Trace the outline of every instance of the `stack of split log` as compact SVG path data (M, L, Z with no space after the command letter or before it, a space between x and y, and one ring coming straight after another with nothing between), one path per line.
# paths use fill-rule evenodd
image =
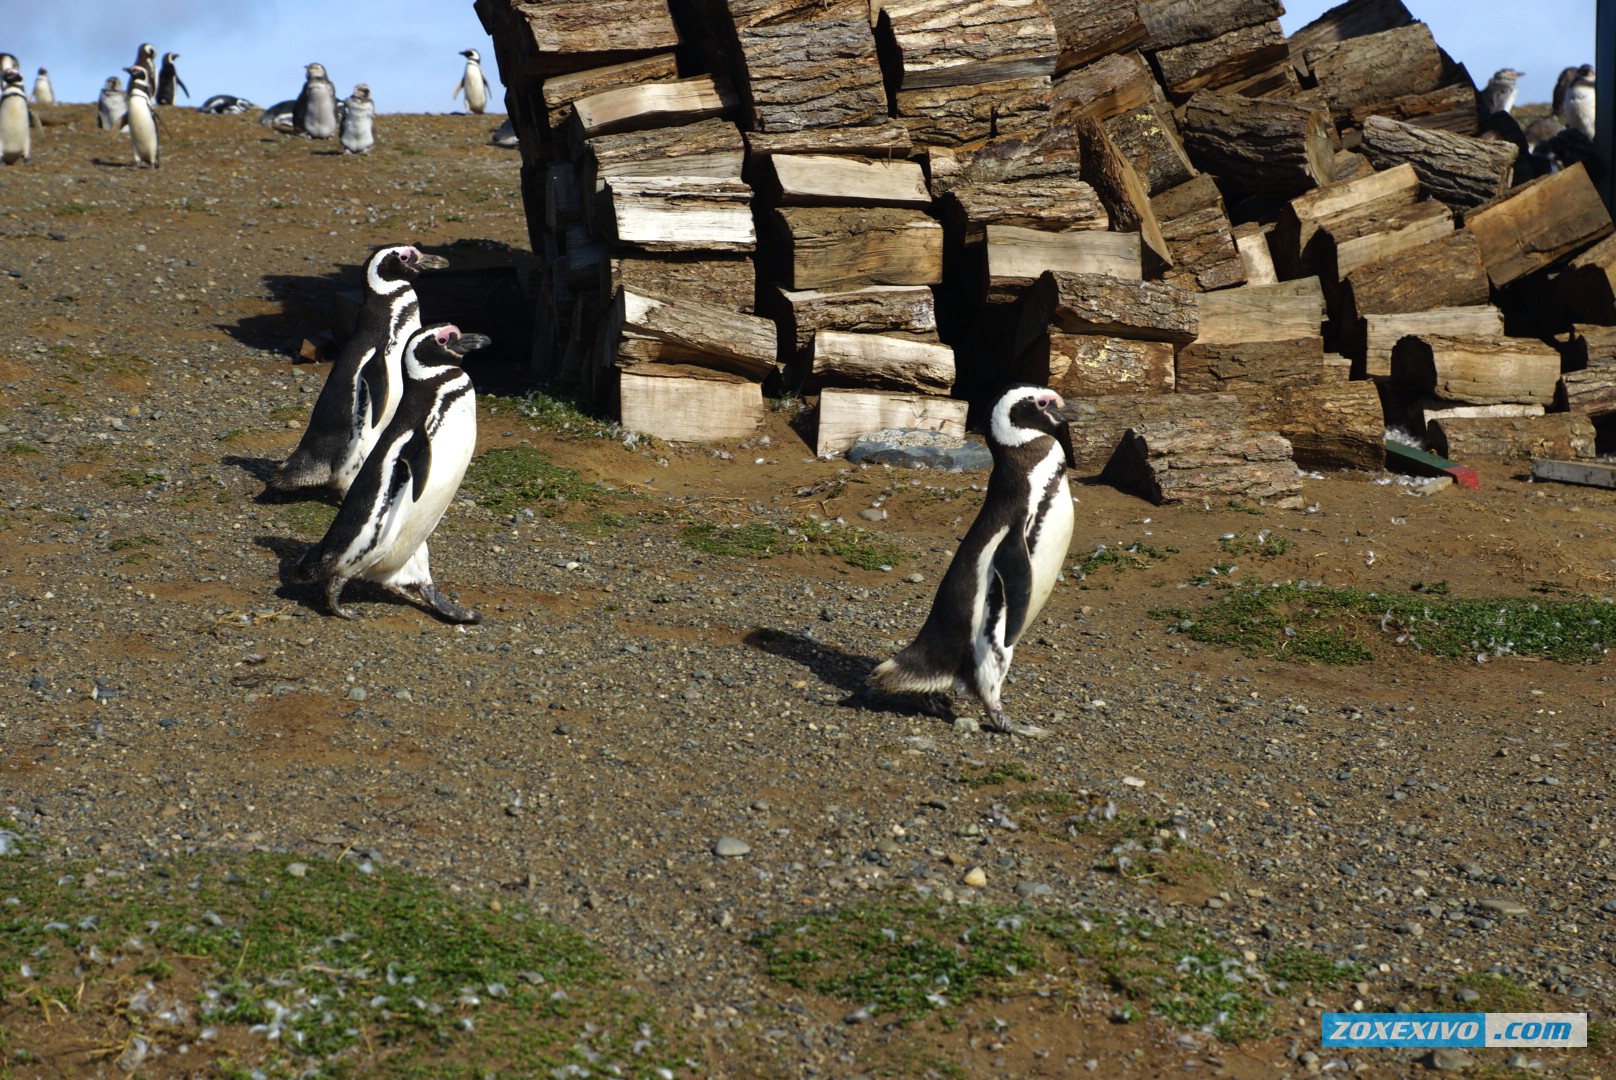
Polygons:
M1474 82L1398 0L1350 0L1286 39L1274 0L476 0L494 42L524 154L523 189L534 244L548 266L534 304L537 370L617 404L625 425L673 440L734 438L757 426L767 393L796 392L818 403L817 451L832 454L879 427L963 429L967 407L1012 378L1047 383L1081 404L1087 418L1073 430L1082 466L1153 499L1244 498L1299 504L1301 468L1382 468L1387 426L1408 427L1454 457L1590 456L1616 437L1616 238L1582 166L1535 179L1510 116L1479 117Z

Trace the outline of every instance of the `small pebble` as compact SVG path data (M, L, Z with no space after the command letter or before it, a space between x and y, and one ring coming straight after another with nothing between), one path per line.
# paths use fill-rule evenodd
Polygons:
M1435 1070L1442 1071L1461 1071L1472 1067L1475 1063L1475 1059L1463 1049L1452 1047L1441 1047L1432 1051L1428 1060L1430 1067Z
M300 861L288 864L286 868L286 873L296 878L302 878L307 875L309 868L308 864Z
M1499 915L1519 917L1530 914L1530 909L1524 904L1516 900L1497 898L1489 898L1478 901L1476 906L1483 910L1492 912Z
M729 858L745 856L750 853L751 849L750 845L739 839L728 836L723 836L718 839L713 848L714 854L720 857Z
M963 884L972 888L983 888L987 883L988 879L985 870L980 866L974 866L967 871L961 879Z

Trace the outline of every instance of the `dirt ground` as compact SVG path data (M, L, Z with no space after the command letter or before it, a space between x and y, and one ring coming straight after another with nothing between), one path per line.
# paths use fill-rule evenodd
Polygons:
M986 476L913 472L816 459L787 409L742 444L678 447L572 431L524 413L513 396L481 394L479 450L529 445L609 491L546 517L457 501L432 542L438 584L486 614L482 626L458 630L380 594L352 593L360 621L331 619L287 570L321 528L305 502L261 501L262 473L293 447L327 366L292 363L295 343L330 327L330 303L374 245L409 241L464 262L523 258L517 155L488 145L492 122L471 116L379 117L377 151L349 158L238 118L169 110L161 171L132 169L126 140L95 130L91 106L53 108L28 166L0 170L0 718L0 810L53 857L145 865L184 850L268 848L319 854L355 844L472 894L530 905L598 941L701 1045L700 1076L1264 1076L1340 1070L1392 1077L1431 1067L1424 1052L1322 1050L1320 1011L1452 1010L1465 977L1492 971L1545 1007L1606 1020L1616 1002L1610 661L1568 665L1525 655L1439 660L1364 629L1374 662L1344 667L1259 658L1189 640L1151 612L1209 603L1221 581L1300 581L1387 591L1444 583L1450 598L1611 596L1616 589L1615 493L1527 482L1520 468L1481 464L1481 488L1418 497L1386 474L1309 477L1305 512L1230 506L1157 506L1079 481L1073 566L1016 657L1005 703L1016 717L1054 729L1046 740L993 736L855 693L866 671L916 631ZM1305 947L1362 964L1357 985L1274 996L1273 1033L1231 1044L1156 1017L1120 1024L1116 991L1074 969L935 1023L847 1022L852 1004L769 980L747 937L785 918L920 887L953 901L1155 916L1204 929L1255 962L1281 948ZM959 778L1013 763L1029 782L1182 829L1200 858L1176 874L1107 871L1111 842ZM871 530L905 554L886 572L801 550L765 560L698 553L680 540L691 524L799 526L816 516ZM1476 1074L1612 1075L1610 1049L1474 1053ZM15 1076L107 1074L9 1000L0 1023L49 1063ZM1137 545L1144 555L1077 573L1088 553ZM740 859L712 853L724 835L751 845ZM1256 534L1289 542L1265 556Z

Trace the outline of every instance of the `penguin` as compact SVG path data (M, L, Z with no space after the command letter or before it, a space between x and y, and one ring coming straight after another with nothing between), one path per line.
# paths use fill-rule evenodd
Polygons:
M323 584L326 603L333 614L350 620L356 613L340 605L341 589L353 578L371 581L395 593L414 599L450 623L480 623L480 612L459 605L437 591L431 577L427 541L459 487L474 450L476 438L475 397L471 380L459 365L466 353L489 344L485 336L462 333L450 323L417 330L406 344L403 365L405 388L399 407L350 487L328 532L299 562L298 579Z
M245 113L258 107L248 99L228 94L218 94L210 97L197 107L198 112L214 115L237 115Z
M280 131L296 131L296 126L294 119L296 104L296 100L285 100L274 104L264 109L259 118L259 123Z
M145 163L154 169L160 168L157 119L150 100L150 81L146 69L141 66L132 66L127 69L130 75L130 88L128 94L128 110L123 122L129 128L134 154L134 165L136 169Z
M321 64L312 62L306 66L306 81L295 102L293 112L294 128L313 138L324 139L334 137L338 131L337 98L334 85Z
M1572 83L1579 77L1594 78L1594 67L1590 64L1584 64L1579 67L1567 67L1560 73L1552 94L1552 115L1564 121L1564 103L1566 94Z
M156 84L157 90L156 104L161 105L173 105L175 101L175 90L176 86L189 97L188 89L178 75L175 63L181 56L175 52L164 53L161 67Z
M31 159L30 110L21 72L15 68L7 68L0 72L0 162L8 166L20 162L27 165Z
M36 104L49 106L55 104L56 100L51 82L46 68L42 67L38 69L33 90L33 99Z
M490 142L494 145L506 148L519 148L519 138L511 118L508 115L491 136Z
M374 122L375 109L367 83L356 84L352 95L345 100L341 118L339 139L346 154L367 153L375 143Z
M1563 119L1567 129L1581 133L1591 141L1595 139L1595 112L1596 88L1594 76L1591 71L1586 74L1580 72L1567 88L1563 104Z
M122 87L122 81L115 75L107 79L98 99L97 127L114 133L121 130L128 108L128 95Z
M0 52L0 77L7 70L20 70L20 62L16 56L7 52Z
M142 43L137 50L137 55L133 65L141 68L147 73L147 91L149 96L154 92L157 85L158 70L156 64L156 51L155 46L149 43ZM126 92L132 92L133 86L133 76L125 87Z
M1512 110L1517 94L1517 82L1525 74L1510 68L1505 68L1495 72L1488 84L1479 94L1480 115L1484 118L1500 112L1508 113Z
M488 100L488 89L485 77L480 66L480 55L476 49L465 49L459 54L467 58L463 75L452 94L452 100L457 99L463 92L468 109L475 114L484 114Z
M365 296L354 332L334 363L311 412L309 424L295 449L268 483L269 489L284 492L326 486L346 494L370 451L397 408L403 387L399 369L405 344L420 325L419 302L410 280L421 271L446 267L449 260L421 252L411 245L380 248L370 256L365 267Z
M1044 735L1046 730L1013 722L1001 707L1000 689L1011 662L1014 646L1042 609L1061 569L1072 537L1074 514L1065 470L1075 464L1065 404L1058 394L1047 388L1017 384L1002 393L993 405L987 439L994 463L984 504L961 543L942 580L925 623L913 643L874 669L867 680L872 689L889 694L942 694L962 687L975 693L987 710L986 729L1017 734Z

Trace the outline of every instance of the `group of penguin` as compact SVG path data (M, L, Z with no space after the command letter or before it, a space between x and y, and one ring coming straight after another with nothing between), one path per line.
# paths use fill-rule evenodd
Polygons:
M1593 159L1594 153L1596 85L1594 66L1587 63L1563 69L1553 89L1550 116L1536 118L1522 130L1509 118L1517 98L1517 83L1525 74L1510 67L1498 70L1478 95L1478 107L1486 131L1515 142L1537 176Z
M480 623L482 615L439 592L432 579L427 542L464 478L476 441L475 396L460 360L489 340L447 324L422 327L413 278L448 261L406 245L380 248L365 263L365 293L356 329L336 358L296 448L268 480L267 489L283 495L326 486L343 494L338 514L324 537L298 561L297 579L321 585L328 610L347 619L356 615L340 603L347 582L361 579L417 602L450 623ZM1075 465L1065 402L1051 389L1017 384L1001 393L991 410L987 440L994 462L985 501L940 583L928 617L913 643L873 669L869 685L882 693L936 696L964 687L983 701L989 730L1031 735L1047 732L1012 720L1002 706L1001 691L1017 641L1037 617L1061 573L1075 523L1066 469Z

